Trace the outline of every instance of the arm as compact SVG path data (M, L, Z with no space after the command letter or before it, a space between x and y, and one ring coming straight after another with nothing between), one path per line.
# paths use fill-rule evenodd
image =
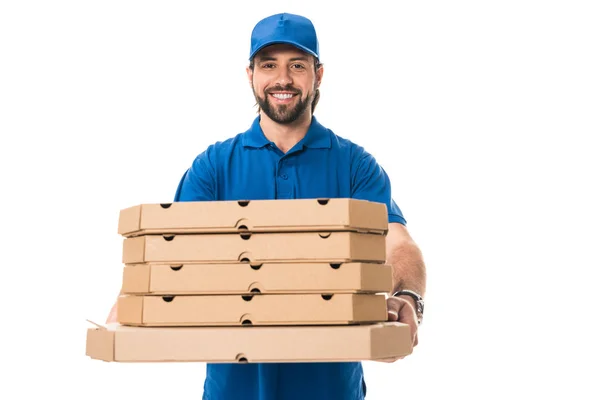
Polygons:
M393 269L393 290L390 294L402 289L412 290L424 297L425 287L425 268L420 250L408 232L403 214L393 199L391 193L391 182L386 172L378 164L372 156L364 151L353 172L353 184L352 197L387 204L389 228L386 240L386 259Z
M390 294L403 289L413 290L424 297L426 288L426 270L421 251L410 235L405 225L397 223L390 223L388 234L386 238L387 262L392 266L393 272L393 289Z
M420 250L406 229L406 221L400 209L392 198L390 179L384 170L369 153L363 151L353 168L353 184L352 197L383 203L387 205L389 227L386 239L386 261L392 267L393 283L393 290L390 294L402 289L414 291L424 297L426 276L425 267ZM413 338L413 346L418 343L417 332L418 324L416 310L416 304L411 296L389 296L387 303L389 321L398 321L410 325Z
M426 270L421 251L408 232L404 225L397 223L390 223L388 234L386 238L387 263L392 266L393 288L391 294L403 289L411 290L419 294L424 298L426 289ZM388 319L391 321L397 321L409 324L413 338L413 346L418 345L418 338L417 334L418 324L418 316L416 312L416 302L411 296L405 295L396 297L390 296L388 299Z

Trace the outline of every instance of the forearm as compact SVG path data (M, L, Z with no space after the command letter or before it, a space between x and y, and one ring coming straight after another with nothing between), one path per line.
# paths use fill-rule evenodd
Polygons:
M391 293L404 289L415 291L423 297L425 296L426 284L426 270L423 258L422 253L416 243L411 238L405 238L402 240L393 242L388 244L387 259L387 263L392 266L393 289Z

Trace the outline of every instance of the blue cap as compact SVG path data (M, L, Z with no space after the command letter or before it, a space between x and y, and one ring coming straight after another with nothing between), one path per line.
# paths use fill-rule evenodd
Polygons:
M257 52L263 48L270 45L283 43L292 45L314 56L319 59L319 47L315 28L312 22L305 17L297 15L285 13L280 13L265 18L258 22L252 31L251 40L250 60L254 57Z

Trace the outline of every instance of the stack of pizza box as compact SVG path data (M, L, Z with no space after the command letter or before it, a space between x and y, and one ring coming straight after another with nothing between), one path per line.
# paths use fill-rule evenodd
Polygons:
M387 322L386 293L392 290L392 269L386 262L387 209L385 204L355 199L295 199L277 200L177 202L166 204L140 204L120 211L118 233L123 236L123 277L121 294L117 303L118 324L88 328L86 354L95 359L126 362L173 361L192 361L218 363L356 361L384 359L404 356L412 352L409 326L398 322Z

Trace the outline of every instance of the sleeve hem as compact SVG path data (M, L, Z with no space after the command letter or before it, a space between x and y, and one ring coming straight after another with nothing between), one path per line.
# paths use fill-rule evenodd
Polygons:
M399 215L395 214L388 214L388 222L391 223L396 222L406 226L406 222L405 218Z

